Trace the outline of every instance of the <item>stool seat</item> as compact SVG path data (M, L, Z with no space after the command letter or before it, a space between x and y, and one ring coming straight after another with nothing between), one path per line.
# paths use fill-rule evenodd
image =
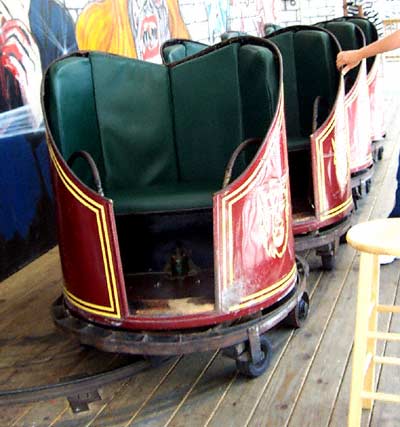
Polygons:
M376 254L400 256L400 218L384 218L357 224L351 228L347 234L346 238L349 244L356 249L362 252L366 252L372 254Z

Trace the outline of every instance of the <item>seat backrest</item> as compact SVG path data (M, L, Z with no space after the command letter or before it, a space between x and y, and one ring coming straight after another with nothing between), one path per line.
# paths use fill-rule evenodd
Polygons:
M180 39L171 39L163 43L160 50L162 59L164 64L169 64L173 62L179 61L187 57L195 54L209 47L207 44L201 43L196 41Z
M335 18L334 21L341 21L350 22L354 24L360 28L363 33L365 40L366 45L370 44L378 40L378 33L375 26L372 22L365 18L359 17L346 16L344 17ZM369 72L375 62L375 57L367 58L367 72Z
M268 38L277 45L282 56L283 66L283 73L285 104L286 129L288 138L301 136L300 119L300 108L298 92L298 86L297 71L294 42L294 33L289 31L290 32L283 32L278 35Z
M339 48L331 34L322 29L305 26L297 26L284 29L267 38L277 45L281 53L283 60L285 99L285 108L287 131L289 137L308 137L312 131L313 111L314 100L319 96L323 98L327 104L329 111L333 106L336 99L339 81L339 74L336 68L336 58Z
M177 171L173 140L173 122L170 98L168 70L161 65L148 63L123 57L94 52L84 56L73 56L58 62L51 68L46 80L46 90L49 94L46 111L55 141L65 160L76 150L87 150L92 156L99 167L104 189L114 188L139 187L162 182L166 180L177 180ZM86 177L78 171L78 176L85 181Z
M112 60L106 55L98 53L90 53L91 58L96 106L105 167L107 178L107 183L112 189L138 187L178 180L174 144L173 111L171 104L168 69L162 65L145 62L115 55Z
M367 45L372 43L378 40L378 34L376 28L372 22L365 18L359 17L350 17L346 19L351 22L360 27L364 34L366 41Z
M179 182L205 182L222 184L225 167L234 150L245 138L264 137L275 115L279 94L280 64L276 48L268 42L261 40L257 44L229 42L168 66L97 52L75 54L54 64L46 75L45 112L53 138L65 159L76 150L88 150L99 166L105 192L109 190L127 189ZM242 158L241 169L246 166Z
M175 127L176 143L180 168L180 176L183 181L199 181L222 182L224 172L223 168L234 148L240 143L242 138L239 102L239 82L237 70L237 47L233 45L181 63L171 69L171 83L175 113Z
M180 176L183 181L203 181L222 182L225 167L234 149L245 139L251 137L264 137L272 120L278 100L279 84L279 64L270 49L260 46L232 43L215 50L210 49L207 54L196 57L171 67L171 83L175 113L175 132L178 151ZM243 159L241 169L245 167Z
M358 49L364 46L365 42L363 33L359 27L353 23L349 21L345 21L341 22L333 20L322 23L316 24L322 27L333 33L337 39L340 45L342 50L351 50Z
M88 151L97 164L101 177L105 178L104 164L97 120L90 58L73 56L54 63L49 69L44 82L44 103L45 113L56 144L66 161L75 151L82 150ZM82 181L89 185L91 178L87 166L78 161L74 165L73 170Z
M264 136L273 120L276 110L279 98L280 72L280 65L277 60L272 51L263 47L252 45L245 45L240 47L238 56L239 62L239 72L242 118L242 135L243 139L254 138L259 138Z

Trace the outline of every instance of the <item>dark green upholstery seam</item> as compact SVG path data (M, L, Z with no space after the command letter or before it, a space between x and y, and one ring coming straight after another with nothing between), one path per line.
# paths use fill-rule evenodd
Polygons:
M176 131L175 108L174 100L174 96L172 88L172 80L171 73L172 67L167 67L168 73L168 89L170 94L169 98L169 102L171 110L172 118L172 128L173 142L175 158L176 163L177 173L178 182L182 181L181 180L181 166L179 161L177 141Z
M302 133L301 118L301 111L302 111L300 98L299 91L299 85L297 69L297 57L296 52L295 37L297 33L297 32L293 33L292 34L292 45L293 49L292 49L294 60L294 67L295 79L294 79L296 87L296 92L297 110L299 113L298 119L299 121L299 137L303 137ZM309 135L306 136L309 137Z
M241 81L240 77L239 60L240 62L239 55L239 49L241 48L241 44L237 49L236 56L237 60L236 67L236 74L237 80L239 83L238 97L239 99L239 106L240 115L239 113L240 125L240 130L241 134L240 137L240 141L243 141L244 137L243 136L244 133L243 128L243 103L242 98Z
M105 163L104 149L103 148L102 134L99 123L97 104L96 92L93 71L92 58L92 54L88 54L88 56L90 64L90 69L92 84L93 95L94 101L94 105L96 120L97 128L99 137L100 145L101 156L102 156L104 167L104 172L103 189L107 191L107 169Z
M272 106L271 104L274 100L271 93L270 86L267 79L265 79L266 87L266 91L268 96L268 100L270 100L270 102L267 102L267 107L270 120L270 124L265 134L266 135L271 126L271 124L273 121L274 117L274 113L276 109L277 105L276 104L274 110L272 110ZM257 55L261 56L258 51Z

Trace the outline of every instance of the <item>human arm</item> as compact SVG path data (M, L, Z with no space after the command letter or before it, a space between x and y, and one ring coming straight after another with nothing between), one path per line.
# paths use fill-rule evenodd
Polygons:
M345 73L358 65L363 58L368 58L376 55L382 53L390 51L395 49L400 48L400 30L398 30L393 33L366 46L357 50L351 50L339 52L336 62L338 68L340 69L344 66L343 71Z

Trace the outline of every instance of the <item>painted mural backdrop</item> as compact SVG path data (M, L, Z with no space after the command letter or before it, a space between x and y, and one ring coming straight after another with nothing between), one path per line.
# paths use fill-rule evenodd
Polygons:
M40 104L40 87L43 69L55 58L77 47L75 37L75 25L68 11L64 6L52 0L0 0L0 89L1 93L0 102L0 280L25 263L50 247L55 243L55 235L53 215L53 202L51 193L47 151L45 145Z
M76 27L77 41L80 49L93 49L106 51L155 62L160 62L159 50L162 43L171 38L190 38L211 43L220 42L220 34L230 29L249 32L255 35L263 35L263 27L265 22L274 22L276 17L274 4L276 0L200 0L196 1L180 0L104 0L93 2L82 1L82 10L78 12ZM196 28L192 35L191 28Z
M173 37L197 39L211 44L220 41L219 35L227 30L246 31L254 35L263 35L263 23L276 21L274 0L0 0L0 228L0 280L25 263L55 244L54 210L40 104L40 88L43 72L53 59L77 49L95 49L160 63L159 48L163 41Z

